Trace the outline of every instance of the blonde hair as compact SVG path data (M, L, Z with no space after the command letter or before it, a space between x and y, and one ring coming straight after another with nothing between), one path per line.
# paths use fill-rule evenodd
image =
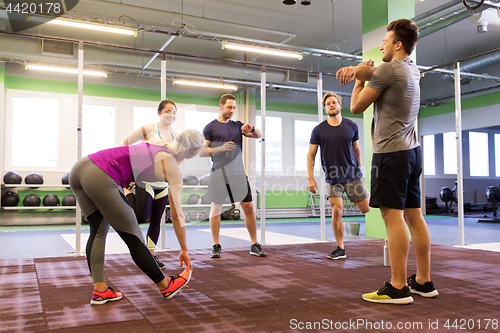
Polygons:
M187 129L179 134L176 138L176 140L179 145L180 149L186 152L195 149L200 149L202 146L204 142L204 138L202 134L198 131L194 129Z
M332 92L327 92L324 96L322 100L322 105L324 109L326 101L326 100L331 97L332 97L336 98L338 103L341 105L342 105L342 97L339 95Z

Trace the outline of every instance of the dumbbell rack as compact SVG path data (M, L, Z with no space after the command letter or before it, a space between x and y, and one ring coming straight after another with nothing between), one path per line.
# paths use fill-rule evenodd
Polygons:
M12 206L8 207L0 206L0 210L30 210L51 209L49 210L56 209L63 209L67 210L76 209L76 206L45 206L42 205L38 206ZM1 184L1 188L35 188L33 189L42 188L67 188L70 186L66 184Z

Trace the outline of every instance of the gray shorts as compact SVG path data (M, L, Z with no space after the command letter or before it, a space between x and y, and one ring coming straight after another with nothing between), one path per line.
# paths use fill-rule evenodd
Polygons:
M362 178L356 180L345 183L333 185L329 183L326 183L327 187L327 192L328 198L332 198L343 197L344 191L351 202L358 202L363 200L369 197L369 193L366 187Z

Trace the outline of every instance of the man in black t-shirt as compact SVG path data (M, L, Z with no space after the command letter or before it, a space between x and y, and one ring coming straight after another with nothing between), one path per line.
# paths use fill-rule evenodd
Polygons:
M315 194L318 187L314 177L314 163L319 145L321 153L321 162L326 178L328 198L332 209L332 228L338 247L326 257L333 260L346 258L344 243L344 226L342 221L343 203L343 196L344 192L362 213L370 211L369 202L369 194L362 179L361 164L361 154L358 142L358 126L352 121L341 116L341 96L328 92L323 96L322 103L328 118L313 129L311 136L307 158L308 190Z
M245 223L252 242L250 254L265 258L266 254L257 241L257 224L252 199L251 189L245 171L241 154L242 148L242 137L261 138L261 132L252 125L231 120L236 108L236 98L229 93L220 98L220 113L217 118L205 126L203 133L205 141L199 156L212 158L212 167L209 180L208 191L208 197L211 202L210 216L209 221L214 244L211 257L217 258L221 257L221 246L219 240L220 225L222 205L230 199L231 203L239 202L244 213Z

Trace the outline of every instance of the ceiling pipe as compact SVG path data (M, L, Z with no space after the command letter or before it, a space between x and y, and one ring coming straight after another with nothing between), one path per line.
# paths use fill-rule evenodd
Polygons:
M461 71L466 72L476 72L488 67L496 65L500 63L500 51L496 51L498 52L486 54L482 56L464 61L460 63L461 67ZM441 76L444 81L450 82L454 82L454 75L450 74L445 74ZM471 81L471 77L461 77L461 85L467 84Z
M190 18L207 21L213 22L220 25L226 25L264 33L269 33L277 35L291 37L295 39L296 35L291 33L256 27L250 26L224 21L182 13L182 18ZM134 11L140 11L152 14L159 15L180 15L180 13L156 9L147 8L135 5L125 4L121 3L115 3L106 1L98 0L80 0L81 3L89 3L108 6L111 7L123 9L128 9ZM72 14L72 11L68 12Z

